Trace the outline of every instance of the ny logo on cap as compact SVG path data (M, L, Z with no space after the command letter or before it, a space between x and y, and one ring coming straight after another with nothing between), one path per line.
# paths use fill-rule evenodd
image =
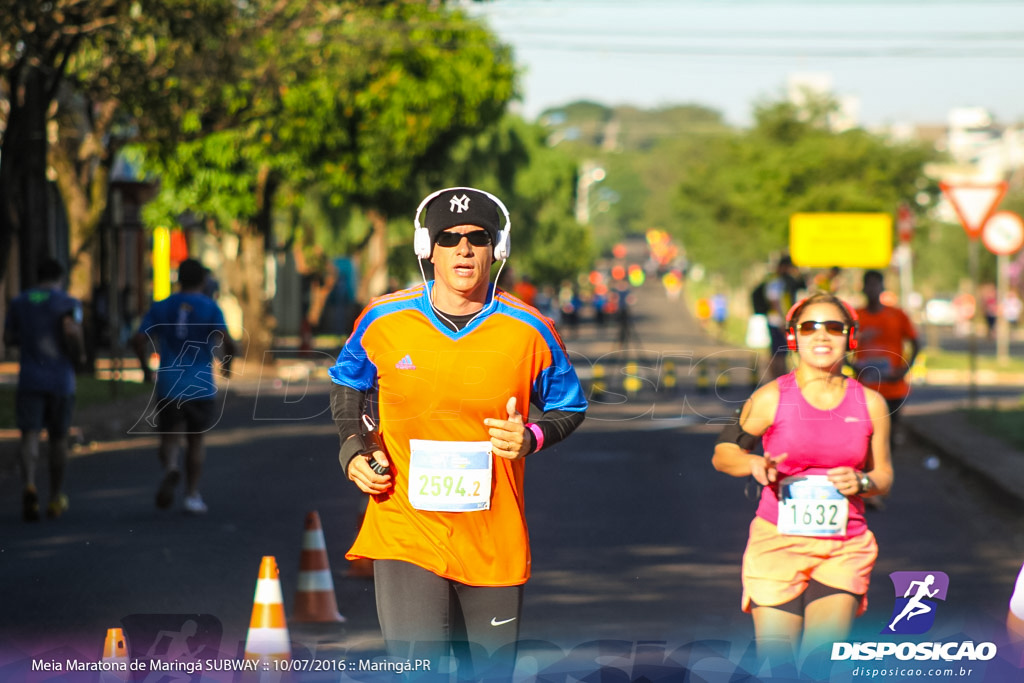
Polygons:
M453 196L450 201L450 211L460 213L460 214L469 209L469 198L465 193L460 197Z

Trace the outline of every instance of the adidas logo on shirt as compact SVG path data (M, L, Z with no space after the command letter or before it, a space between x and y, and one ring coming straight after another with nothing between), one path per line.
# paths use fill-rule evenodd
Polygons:
M396 369L403 370L415 370L416 368L409 354L407 354L395 365Z

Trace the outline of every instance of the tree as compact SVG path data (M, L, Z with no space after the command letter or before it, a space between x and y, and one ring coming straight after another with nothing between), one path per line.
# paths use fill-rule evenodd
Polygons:
M146 138L164 143L178 131L177 119L188 109L205 99L204 85L229 64L228 47L222 39L229 2L198 0L161 1L135 4L125 14L113 17L112 30L93 33L83 40L68 61L67 71L50 116L56 134L48 148L48 161L55 174L67 216L71 259L74 266L70 288L73 294L83 299L91 296L93 250L107 206L111 168L124 145Z
M677 217L674 205L675 189L687 167L687 160L710 139L735 133L723 123L720 113L698 105L685 105L646 110L625 106L608 108L586 102L575 102L565 106L548 110L539 119L549 130L548 142L581 162L588 160L597 163L607 172L591 194L598 199L597 210L591 212L591 228L595 248L604 252L629 233L641 234L651 227L672 227Z
M893 212L900 201L925 193L934 198L938 195L935 183L924 178L923 165L936 154L920 144L896 144L860 129L836 133L827 126L828 107L801 109L787 102L761 104L755 111L755 126L751 131L709 140L684 161L685 176L679 185L676 206L681 235L692 259L727 275L736 283L745 269L787 246L789 215L798 212Z
M54 170L68 216L71 261L86 263L73 274L72 291L79 296L87 296L90 279L88 264L90 242L105 208L108 171L124 133L118 134L112 127L120 121L128 131L128 114L136 117L133 130L154 131L153 121L173 119L175 97L165 86L182 81L182 74L175 72L177 54L196 49L215 31L229 0L13 0L0 15L0 90L7 99L0 154L0 280L5 277L14 236L19 238L22 287L33 283L35 262L44 254L54 254L64 235L53 232L51 225L64 223L61 216L52 216L51 207L58 205L49 192L48 167ZM47 132L48 121L55 127Z
M3 134L0 143L0 280L6 276L10 253L15 237L19 239L19 268L23 287L34 284L35 264L42 255L55 252L50 229L50 205L46 172L46 119L71 57L84 39L92 34L106 30L128 3L115 0L58 0L41 4L32 0L14 0L0 15L0 90L8 102L3 118Z
M621 151L607 155L601 160L608 172L602 186L618 198L609 208L607 221L622 226L627 233L641 234L651 227L670 229L678 235L675 201L676 189L689 168L689 164L707 154L717 140L735 134L723 123L720 113L695 105L688 105L648 111L642 113L626 108L616 108L616 118L622 122Z
M404 214L422 193L423 184L409 181L435 173L446 164L449 149L463 138L496 123L514 94L514 71L510 50L498 44L488 32L460 12L441 11L414 4L399 4L368 20L379 30L383 25L386 40L367 46L370 57L365 70L347 70L354 86L341 106L352 115L345 120L355 131L339 149L340 155L323 167L325 182L363 208L372 226L372 233L361 259L362 273L358 295L361 300L383 291L387 281L388 217L397 211ZM364 26L343 34L350 42L363 32Z
M335 0L287 0L240 15L237 42L240 66L237 78L220 89L223 117L203 122L198 111L185 116L185 123L206 134L196 139L183 141L170 150L152 145L147 149L162 180L160 197L146 208L149 223L173 221L186 212L206 218L216 231L238 241L237 255L228 274L228 287L240 300L247 333L257 353L269 345L272 324L267 326L264 260L271 239L275 197L285 187L288 200L301 203L307 190L314 187L334 205L358 205L373 227L360 257L362 267L361 298L383 290L388 245L387 216L396 209L405 210L418 193L417 179L441 163L452 144L496 120L513 94L514 71L509 53L488 32L459 12L427 2L364 3Z

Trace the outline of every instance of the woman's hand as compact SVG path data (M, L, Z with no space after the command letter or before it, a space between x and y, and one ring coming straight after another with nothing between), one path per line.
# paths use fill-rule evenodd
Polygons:
M826 473L830 481L837 490L842 494L846 496L853 496L858 495L861 491L860 484L860 480L862 473L853 468L844 466L830 469Z
M784 453L776 457L766 452L763 456L753 456L750 461L750 472L761 486L769 486L777 481L778 477L778 471L777 467L780 462L786 458L788 454Z

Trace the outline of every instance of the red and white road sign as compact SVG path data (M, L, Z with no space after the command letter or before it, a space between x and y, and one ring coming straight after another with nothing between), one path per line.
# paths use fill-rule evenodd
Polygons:
M952 205L969 237L974 240L979 237L986 222L992 214L1007 191L1007 185L1005 181L986 183L953 183L939 182L940 188Z
M913 213L906 202L901 202L897 211L897 231L900 243L908 243L912 241L916 221Z
M1024 220L1017 214L1007 211L1002 211L992 215L985 224L982 233L982 240L987 249L997 255L1006 255L1014 253L1024 246Z

